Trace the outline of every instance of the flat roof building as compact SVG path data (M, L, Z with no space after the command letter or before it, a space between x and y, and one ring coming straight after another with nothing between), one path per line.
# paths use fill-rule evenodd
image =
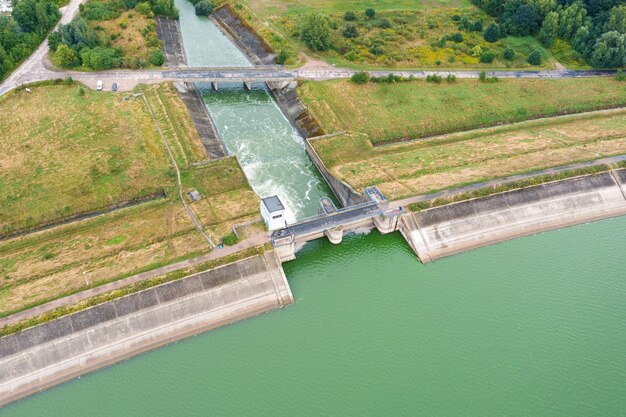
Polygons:
M285 208L278 196L275 195L261 199L260 210L264 221L270 231L280 229L286 227L287 225L284 214L285 214Z

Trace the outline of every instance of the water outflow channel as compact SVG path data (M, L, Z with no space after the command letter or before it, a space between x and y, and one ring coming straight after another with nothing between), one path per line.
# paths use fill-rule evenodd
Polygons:
M253 91L244 91L242 84L219 84L219 91L212 91L210 84L196 84L196 88L201 92L206 106L229 153L237 155L246 175L257 194L262 197L278 195L286 207L287 222L292 222L318 213L319 197L332 194L305 152L303 139L283 114L263 84L253 84ZM193 5L187 0L175 0L180 13L181 32L189 66L218 67L246 67L252 65L245 55L208 19L196 16Z

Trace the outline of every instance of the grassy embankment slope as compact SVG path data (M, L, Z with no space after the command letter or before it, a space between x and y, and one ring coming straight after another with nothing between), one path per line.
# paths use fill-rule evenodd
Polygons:
M459 81L452 84L431 85L421 81L402 84L368 84L361 87L345 81L304 84L299 91L305 103L327 133L347 131L344 135L313 141L313 145L329 169L337 176L358 189L377 183L382 191L397 198L539 169L626 152L626 110L599 115L577 115L560 118L532 120L513 125L456 133L410 142L394 142L441 133L455 132L538 117L620 106L626 103L625 85L612 79L580 79L575 80L501 80L497 83L484 84L476 80Z
M556 68L551 54L533 37L506 37L494 43L487 42L483 39L482 30L458 29L462 19L466 17L471 24L481 20L485 29L494 19L466 0L431 1L383 0L374 2L365 1L317 0L312 1L296 0L247 0L243 1L231 1L234 10L278 52L283 49L302 52L340 66L362 69L379 67L398 68L430 68L453 69L488 68L498 69L515 68L527 69L538 68ZM329 19L331 28L331 48L324 52L313 52L299 40L299 27L304 15L320 12ZM530 66L526 61L529 54L538 49L544 58L540 67ZM495 60L490 63L480 63L480 50L494 52ZM357 26L357 36L350 38L342 36L347 25ZM451 39L441 42L444 36L450 37L458 32L462 32L463 40L457 43ZM503 59L503 51L509 47L516 53L512 59ZM344 12L353 12L357 18L353 21L344 21ZM364 13L367 8L375 8L376 14L374 18L367 18ZM568 45L559 44L560 55L565 56Z
M78 86L34 86L31 93L17 91L0 99L0 108L4 116L0 122L0 143L5 151L0 157L0 226L3 234L29 227L36 228L44 222L57 222L67 216L95 210L163 190L167 197L86 220L74 222L45 231L0 241L0 314L25 308L86 287L84 271L91 286L207 252L208 245L193 226L179 200L175 174L161 139L141 99L125 101L122 94L99 93L86 89L84 97L77 93ZM200 168L193 168L191 164L207 157L186 109L171 85L146 87L146 96L182 172L185 192L197 188L205 198L190 205L215 241L228 232L233 224L258 215L258 202L235 158L212 162Z

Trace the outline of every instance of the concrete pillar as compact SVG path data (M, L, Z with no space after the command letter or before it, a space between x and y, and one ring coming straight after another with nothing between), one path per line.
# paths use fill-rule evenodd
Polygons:
M216 82L211 82L212 89L215 91L218 91L218 83Z
M283 238L277 239L272 241L275 251L279 258L281 263L295 259L296 259L295 252L295 238L292 236L288 236Z
M327 237L331 243L336 244L338 244L342 242L343 234L343 228L341 227L335 227L337 228L328 229L324 232Z
M379 232L382 234L387 234L396 231L397 229L398 220L399 216L393 216L389 217L382 215L373 218L374 224Z
M252 90L252 82L248 81L244 81L244 85L245 89L249 91Z

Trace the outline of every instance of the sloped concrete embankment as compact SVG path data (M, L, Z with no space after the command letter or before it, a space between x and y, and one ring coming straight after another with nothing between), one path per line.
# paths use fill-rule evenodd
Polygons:
M293 298L279 260L272 251L217 268L174 281L72 314L0 339L0 406L91 371L189 336L220 326L250 317L293 303Z
M424 263L465 251L532 234L626 214L626 169L584 177L579 177L499 194L484 198L457 203L405 215L401 219L399 229L419 258Z
M211 17L225 33L244 53L255 65L269 65L275 63L275 55L270 47L246 23L239 18L229 5L224 5L213 12Z
M228 153L223 144L212 119L203 101L201 94L195 87L193 83L175 83L179 96L186 106L209 158L214 159L225 157ZM163 42L163 49L165 54L168 67L173 68L187 67L187 59L184 48L179 20L162 17L157 17L157 32L158 36Z

